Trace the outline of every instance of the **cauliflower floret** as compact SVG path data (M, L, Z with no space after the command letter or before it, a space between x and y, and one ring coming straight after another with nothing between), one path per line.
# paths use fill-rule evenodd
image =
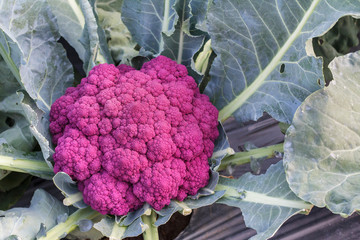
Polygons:
M186 67L163 56L159 56L143 65L140 71L124 65L101 64L93 68L77 87L68 88L64 96L55 101L50 112L50 130L53 135L53 141L56 145L54 157L54 172L64 171L79 182L79 188L84 194L84 201L94 209L104 214L126 215L130 211L136 210L146 202L159 211L173 199L182 200L188 196L196 194L199 189L207 185L209 178L209 165L208 160L214 148L214 141L218 136L217 123L218 111L210 102L208 97L200 93L193 78L188 75Z
M82 134L79 130L70 128L66 128L65 133L58 141L59 143L53 156L55 164L54 167L54 171L57 172L63 171L70 175L74 179L81 181L89 178L92 174L96 173L100 170L101 166L100 155L101 157L101 152L98 148L98 144L94 145Z
M178 195L178 191L179 187L183 184L184 178L186 174L186 167L183 161L179 159L174 158L161 162L154 163L151 167L146 169L142 174L139 182L134 185L134 193L138 198L144 202L148 202L155 210L160 210L166 205L170 204L170 200L174 198Z
M83 189L82 190L85 203L90 205L93 209L103 214L126 215L130 211L134 210L142 206L142 202L133 194L132 186L128 183L120 181L113 177L109 175L105 170L92 176L88 179L82 184Z

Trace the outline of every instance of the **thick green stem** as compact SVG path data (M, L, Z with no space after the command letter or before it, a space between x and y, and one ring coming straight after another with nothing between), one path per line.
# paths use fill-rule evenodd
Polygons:
M143 222L149 227L144 231L143 235L143 239L146 240L159 240L158 229L154 224L156 222L156 218L157 216L155 212L153 210L150 215L144 215L141 217Z
M169 0L165 0L164 7L164 18L163 22L162 31L164 33L168 31L169 20L169 16L170 2Z
M82 192L77 192L77 193L70 195L63 200L63 204L66 206L68 206L72 205L77 202L82 200L83 199L83 195Z
M274 145L261 148L253 149L249 151L245 152L238 152L233 155L229 156L222 160L221 164L218 169L219 171L222 170L226 169L227 166L232 165L242 165L250 162L252 158L261 158L265 157L270 158L274 156L276 152L283 152L283 143L275 145Z
M91 220L97 217L101 216L102 215L98 212L94 210L89 207L86 208L77 210L77 211L70 215L68 219L64 222L57 225L51 229L45 234L47 235L38 239L39 240L56 240L64 237L71 232L77 228L79 220L87 219Z
M124 234L127 229L127 227L125 226L120 226L120 224L116 223L115 223L112 230L110 237L109 235L109 240L113 240L122 239L122 238Z
M52 168L51 170L45 161L44 161L32 159L17 159L13 157L5 156L0 156L0 169L11 171L27 173L33 175L48 179L51 179L54 174Z

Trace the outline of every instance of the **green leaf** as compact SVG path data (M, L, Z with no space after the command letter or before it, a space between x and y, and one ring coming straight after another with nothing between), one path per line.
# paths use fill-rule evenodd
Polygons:
M190 22L192 15L193 10L196 14L196 9L192 9L190 5L191 0L187 0L145 1L132 1L124 0L122 11L122 17L124 22L132 34L134 38L140 46L156 55L160 54L168 57L188 67L189 71L191 70L192 56L200 49L204 39L204 35L198 36L190 36ZM197 18L192 18L195 22ZM197 7L196 3L193 7Z
M92 240L98 240L103 238L104 236L101 232L97 230L93 227L93 228L86 232L82 232L77 228L66 236L66 239L69 240L77 240L81 239Z
M0 211L1 218L0 219L0 238L5 239L13 235L19 238L24 239L35 239L35 237L39 231L42 224L48 229L56 225L57 216L64 213L68 213L67 207L63 206L62 203L43 190L40 189L36 190L32 199L31 204L29 208L17 208L11 209L7 211Z
M224 195L225 191L218 191L210 195L204 196L197 199L192 199L188 198L181 202L173 200L172 200L170 204L159 211L155 211L159 214L159 217L155 223L155 226L159 226L164 224L169 221L171 217L174 213L178 211L182 213L184 215L188 215L190 214L192 209L195 209L206 206L211 205L214 203Z
M193 28L199 29L205 32L207 32L206 19L206 15L208 8L209 1L207 0L191 0L190 2L191 14L192 16L190 20L191 28L191 29L195 29Z
M238 179L220 178L216 190L226 190L224 196L217 202L240 208L242 212L247 227L255 229L258 234L250 239L267 239L274 235L275 233L285 221L295 214L303 212L309 212L312 207L312 205L305 202L297 197L291 190L286 181L285 174L282 162L281 161L276 164L271 166L264 175L253 175L250 173L246 173Z
M310 1L282 0L261 1L249 0L245 1L231 0L216 0L210 6L207 16L208 30L212 40L212 47L217 55L210 72L212 78L205 90L220 111L219 118L222 122L233 114L238 121L256 120L266 112L279 121L290 123L297 108L308 95L319 89L318 80L323 83L322 60L307 55L314 55L310 39L323 34L342 16L348 14L354 14L360 10L360 5L349 0L345 1L331 0L327 1L315 0Z
M81 230L84 228L83 230L90 230L93 224L92 220L99 219L97 218L102 218L102 215L89 207L81 209L77 210L69 216L66 220L66 221L59 223L38 238L36 239L43 240L47 240L60 239L66 237L66 235L78 228Z
M113 217L108 216L104 218L99 222L95 224L94 223L94 228L101 232L104 236L108 237L113 240L120 240L129 237L135 237L141 235L144 230L144 224L139 216L136 220L135 220L128 226L124 226L121 222L119 223L116 221L114 217Z
M72 67L66 56L65 51L57 41L59 37L56 21L47 4L44 0L22 2L12 1L1 1L0 16L0 27L2 30L0 35L1 51L2 56L14 76L20 84L18 89L24 88L26 93L19 92L18 96L12 95L10 101L12 105L17 104L13 109L22 108L22 110L15 110L27 117L22 119L18 118L16 122L16 128L11 129L13 134L21 128L23 136L16 134L19 136L7 141L11 144L24 137L28 140L28 144L21 144L20 140L15 147L22 146L21 150L31 150L35 144L32 135L36 138L43 152L44 159L48 160L53 153L48 126L49 126L48 117L50 106L56 99L62 95L67 87L71 85L73 80ZM14 93L15 80L6 80L12 82L13 87L7 90L9 92ZM7 109L10 111L9 102L4 102ZM52 168L51 162L47 161L49 167ZM30 130L25 126L30 124ZM27 149L23 148L28 145ZM42 23L46 20L46 24Z
M21 64L17 66L19 70L21 84L40 109L45 112L45 117L47 117L51 104L59 97L63 94L66 88L72 85L73 79L72 67L61 44L56 42L60 37L56 23L56 20L45 0L40 0L20 2L14 0L4 1L0 1L0 27L7 35L12 40L8 43L16 42L21 51L21 56L17 56L16 59L22 59ZM16 53L20 54L18 50Z
M190 68L192 62L192 58L195 53L200 49L202 45L204 40L204 36L192 36L184 32L182 24L178 23L175 28L174 33L169 37L163 34L164 45L164 49L160 54L170 58L177 61L177 63L182 64L189 68Z
M36 145L36 141L31 132L29 123L25 116L24 117L25 113L22 108L20 103L22 101L16 93L12 93L12 94L0 101L0 137L6 140L12 146L17 149L26 152L31 152ZM2 82L0 79L0 83Z
M108 0L96 0L96 13L97 11L99 25L103 28L105 32L106 38L112 58L114 59L115 63L119 63L121 60L121 63L129 64L132 58L138 55L138 51L135 50L136 43L133 39L129 31L123 22L122 23L121 14L122 0L118 1Z
M69 175L64 172L59 172L54 176L53 181L56 187L61 191L64 196L70 200L71 197L74 197L79 195L80 194L82 195L80 191L78 189L76 182L73 181ZM78 208L85 208L89 206L83 202L82 197L77 202L77 199L71 204Z
M151 1L153 0L124 0L122 10L122 19L125 24L131 33L136 42L147 51L149 51L155 54L159 54L163 49L164 42L162 32L169 37L175 30L175 26L178 19L178 15L173 7L177 0Z
M0 49L1 59L5 61L7 67L2 63L1 69L2 77L3 75L2 82L5 79L9 79L4 81L8 82L7 83L5 88L12 89L13 91L19 89L21 84L20 75L18 67L20 65L22 54L21 50L19 48L17 43L8 36L5 32L0 29ZM10 71L15 79L15 82L10 76L10 75L9 71ZM3 91L0 92L3 94L8 95L9 92ZM6 69L5 71L3 70ZM9 85L10 82L10 87Z
M104 30L99 27L98 17L94 7L95 3L95 0L59 0L61 1L53 0L46 0L48 1L54 15L56 16L60 33L77 52L84 65L84 70L87 72L94 66L99 63L113 63L107 43L107 40L105 36ZM117 20L112 18L114 16L107 16L115 22Z
M17 149L23 151L28 152L32 151L36 144L35 138L33 137L29 128L30 124L24 116L25 114L19 103L20 103L19 97L16 93L17 90L21 89L21 87L6 63L0 55L0 82L1 86L0 93L0 138L4 138L11 145Z
M43 112L38 108L33 100L26 94L20 92L18 93L22 109L24 110L27 120L31 123L30 128L31 133L36 139L40 146L42 153L43 157L40 159L44 159L50 169L54 169L50 160L52 155L55 152L51 143L51 138L49 130L49 120L45 117Z
M1 180L0 183L0 210L6 210L13 206L23 195L28 188L31 182L32 177L27 174L12 172L6 178Z
M353 18L352 16L344 16L338 20L338 21L327 33L320 37L314 38L312 42L314 48L314 52L316 56L321 56L323 59L323 68L325 80L327 84L333 79L330 69L328 67L329 63L337 56L341 56L350 52L351 48L355 47L359 44L359 40L357 36L360 31L360 27L357 23L358 20Z
M52 12L55 16L57 20L57 24L59 28L60 35L75 49L78 54L80 59L84 62L85 60L85 49L83 45L79 41L84 28L85 23L85 19L80 7L79 0L47 0L47 1L51 8Z
M235 153L233 149L230 146L229 140L227 136L224 128L222 124L219 122L218 128L219 134L218 138L215 140L213 154L210 160L211 160L211 165L212 170L217 171L221 163L222 159Z
M122 228L126 229L126 227L123 227L121 226L117 223L116 222L114 217L107 216L104 218L99 222L94 224L94 228L101 232L104 236L109 237L112 233L114 228L119 228L117 232L119 233L118 235L118 239L121 239L122 233Z
M334 79L327 88L317 91L306 99L296 113L292 125L287 132L285 145L284 164L288 181L293 191L301 198L319 207L328 207L332 212L350 216L355 211L360 210L360 184L360 161L359 157L360 135L359 117L360 109L358 103L360 99L360 52L350 54L336 58L330 63L329 67L332 72Z
M94 8L95 0L80 0L80 6L85 18L85 24L83 32L80 41L85 49L84 71L87 73L96 65L100 63L113 63L110 52L107 45L104 30L98 25L97 18L98 18Z

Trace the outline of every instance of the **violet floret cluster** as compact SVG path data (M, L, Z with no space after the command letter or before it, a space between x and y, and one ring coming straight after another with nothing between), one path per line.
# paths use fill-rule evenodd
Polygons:
M129 66L121 65L102 64L94 67L78 86L67 89L65 95L55 101L50 110L50 128L56 148L53 156L55 172L65 172L78 182L86 203L102 214L125 215L130 211L138 209L147 201L157 211L169 204L171 199L183 200L189 195L195 195L199 189L207 185L209 178L209 167L208 158L212 155L215 140L218 136L218 111L210 102L208 97L200 93L193 78L188 75L187 68L162 55L144 64L141 70L136 70Z

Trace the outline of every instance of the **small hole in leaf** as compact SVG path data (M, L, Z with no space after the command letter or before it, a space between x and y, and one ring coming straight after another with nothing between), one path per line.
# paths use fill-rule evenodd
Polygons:
M320 38L318 40L319 45L322 45L324 42L324 40Z
M281 64L280 68L279 72L280 70L280 73L283 73L285 70L285 64Z
M15 120L9 117L8 116L5 120L5 122L9 127L13 127L15 124Z
M321 85L321 81L320 78L318 79L317 80L318 85Z

